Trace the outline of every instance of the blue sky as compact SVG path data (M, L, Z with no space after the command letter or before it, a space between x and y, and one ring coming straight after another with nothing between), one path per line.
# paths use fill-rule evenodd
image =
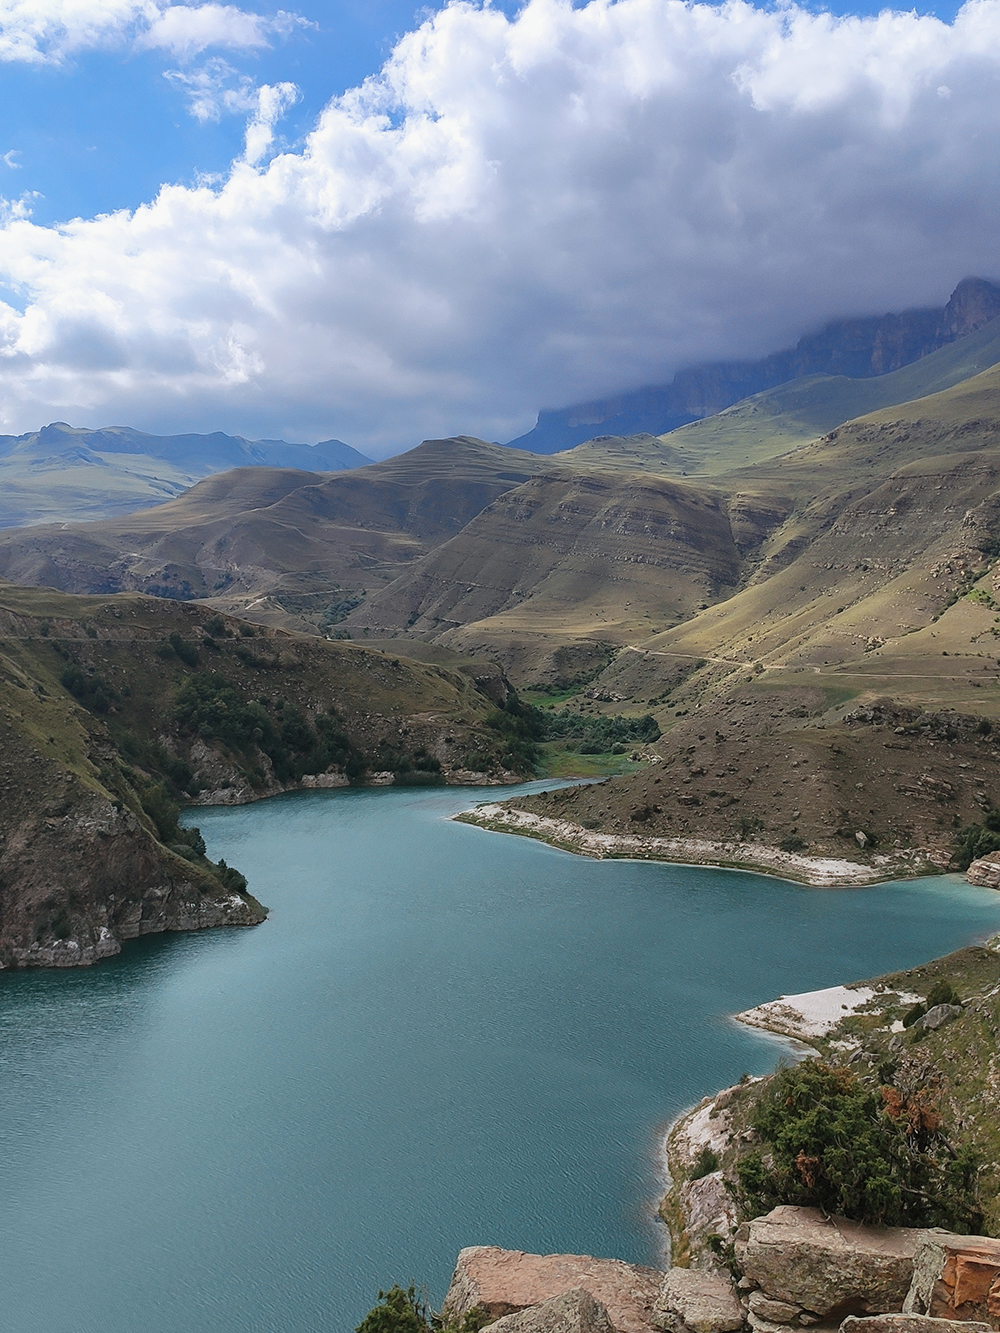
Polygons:
M1000 277L1000 0L910 11L644 0L548 0L419 8L406 0L242 4L211 0L6 0L0 11L0 377L0 431L28 430L55 418L93 427L118 421L154 431L226 429L253 437L340 438L378 455L431 436L467 433L507 440L530 428L537 411L669 379L677 368L709 359L763 355L833 317L943 303L962 276Z
M179 64L159 51L113 49L76 52L59 64L33 65L11 62L1 67L0 120L3 138L0 154L12 152L16 167L0 179L7 192L37 191L31 210L36 221L50 223L138 205L154 196L162 183L194 183L200 175L224 173L241 147L245 120L235 113L200 121L189 113L184 92L165 75ZM417 26L432 8L405 0L308 0L300 5L291 0L288 7L309 22L256 53L226 53L226 63L258 84L292 81L301 97L282 122L282 140L294 144L309 132L324 104L379 70L399 36ZM267 14L267 8L247 3L241 8ZM496 6L513 12L514 4Z

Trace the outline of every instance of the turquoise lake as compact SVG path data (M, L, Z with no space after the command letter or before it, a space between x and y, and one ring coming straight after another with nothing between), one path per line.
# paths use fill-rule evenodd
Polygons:
M726 1015L766 999L910 966L1000 929L1000 896L950 877L852 890L809 889L749 874L644 863L587 861L525 839L487 833L447 818L495 791L384 789L302 793L241 808L192 811L212 854L240 867L273 914L261 928L144 939L95 969L0 976L0 1329L45 1333L350 1333L385 1285L414 1281L440 1302L460 1246L487 1243L533 1251L572 1251L659 1263L664 1235L655 1217L663 1129L680 1109L747 1072L766 1072L782 1053L778 1044L733 1024Z

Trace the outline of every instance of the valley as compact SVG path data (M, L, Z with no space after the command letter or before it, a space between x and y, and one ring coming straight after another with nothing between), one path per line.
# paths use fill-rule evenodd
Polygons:
M992 817L1000 723L1000 326L974 286L954 305L976 327L879 376L806 376L669 434L597 438L551 457L464 437L432 441L384 462L330 473L257 466L218 472L156 507L97 522L42 524L0 531L7 660L10 701L30 699L33 721L11 701L12 783L41 761L78 797L127 810L155 873L214 872L170 847L173 827L157 826L141 794L157 784L172 805L247 801L295 786L373 781L510 781L532 770L604 778L598 785L523 798L482 817L490 827L510 826L589 854L722 862L822 882L838 875L857 882L934 872L952 865L957 838ZM46 959L67 905L61 902L30 918ZM7 850L31 841L10 802ZM12 876L36 884L16 854Z
M92 598L0 585L0 958L3 967L82 965L115 955L125 940L152 933L258 923L266 916L238 869L208 861L198 832L178 826L181 806L242 804L298 787L334 787L356 782L419 784L513 781L505 766L505 733L487 724L502 714L508 688L501 674L485 663L463 662L457 671L382 654L367 648L251 627L195 605L136 595Z

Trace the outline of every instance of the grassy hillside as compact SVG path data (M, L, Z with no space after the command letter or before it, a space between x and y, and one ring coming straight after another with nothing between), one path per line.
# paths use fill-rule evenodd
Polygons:
M576 475L558 470L537 477L500 497L451 540L431 553L381 593L372 596L347 619L346 627L381 633L407 630L471 652L500 656L521 681L538 681L565 669L563 645L574 644L577 662L600 661L607 648L689 615L694 608L732 593L739 581L744 560L738 544L753 544L775 519L771 511L745 515L738 532L723 497L680 481L625 473Z
M972 1194L983 1216L974 1220L977 1233L1000 1235L1000 1083L997 1078L996 1048L1000 1013L1000 939L993 939L914 968L865 981L848 982L848 989L864 987L872 997L822 1036L809 1042L828 1067L844 1071L836 1081L876 1096L878 1104L911 1111L914 1137L923 1128L923 1145L947 1160L952 1153L971 1153L979 1167ZM708 1114L719 1150L708 1163L736 1185L741 1164L765 1146L754 1129L758 1109L770 1103L780 1075L748 1082L726 1091ZM696 1176L682 1120L668 1139L673 1184L661 1212L671 1229L678 1252L707 1249L704 1233L685 1216L684 1198ZM951 990L961 1001L961 1010L936 1031L904 1023L928 1004L936 988ZM747 1016L759 1023L761 1010Z
M0 962L3 966L91 962L118 951L121 941L151 931L258 922L264 915L238 874L206 860L196 838L177 827L177 813L184 804L241 802L299 785L337 785L382 773L381 781L438 782L502 777L511 760L502 678L475 669L455 672L354 646L255 628L197 606L139 596L83 597L4 585L0 587Z
M998 753L994 738L1000 723L1000 369L994 368L940 394L857 419L780 461L742 470L720 509L730 520L739 502L768 496L780 517L757 544L740 551L739 586L669 629L628 643L560 705L585 715L653 712L662 730L656 766L558 797L558 818L574 828L624 837L700 839L733 846L729 860L753 860L749 845L758 842L811 856L863 862L893 875L950 863L958 832L986 819L996 798ZM517 806L540 817L557 808L552 800L533 798Z
M343 604L385 585L399 570L456 533L492 499L531 476L540 464L532 456L462 437L453 441L430 441L402 456L351 472L327 475L272 468L243 468L208 479L167 504L114 521L0 531L0 576L19 583L50 586L73 592L144 591L167 597L212 599L217 609L248 614L259 621L312 631L338 621Z

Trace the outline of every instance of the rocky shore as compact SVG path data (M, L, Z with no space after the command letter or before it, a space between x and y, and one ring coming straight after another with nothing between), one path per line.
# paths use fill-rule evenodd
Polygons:
M691 836L665 837L634 833L616 833L593 830L571 820L545 815L507 804L489 803L455 817L488 830L533 837L565 850L596 858L643 859L747 870L816 886L860 886L888 880L941 872L948 863L932 850L908 848L871 856L867 862L792 852L751 839L716 840Z
M957 1235L936 1229L864 1226L808 1208L782 1206L738 1229L733 1271L674 1268L662 1270L581 1255L537 1255L485 1246L462 1249L440 1317L445 1329L491 1328L497 1333L755 1333L786 1333L807 1328L826 1333L993 1333L1000 1328L1000 1241L988 1237Z
M498 1333L787 1333L808 1329L821 1333L993 1333L1000 1331L1000 1241L989 1236L956 1234L934 1227L867 1226L808 1207L781 1206L741 1223L726 1180L752 1132L752 1109L765 1080L748 1078L704 1100L674 1121L664 1143L671 1185L660 1211L670 1233L672 1267L661 1270L581 1255L533 1255L481 1245L461 1252L441 1315L446 1330L490 1327ZM1000 936L903 973L776 999L733 1017L815 1056L879 1078L891 1056L898 1080L934 1090L943 1116L982 1157L981 1190L987 1220L994 1229L1000 1221L1000 1071L996 1056L1000 1019L1000 942ZM946 981L963 992L955 1003L923 1004Z

